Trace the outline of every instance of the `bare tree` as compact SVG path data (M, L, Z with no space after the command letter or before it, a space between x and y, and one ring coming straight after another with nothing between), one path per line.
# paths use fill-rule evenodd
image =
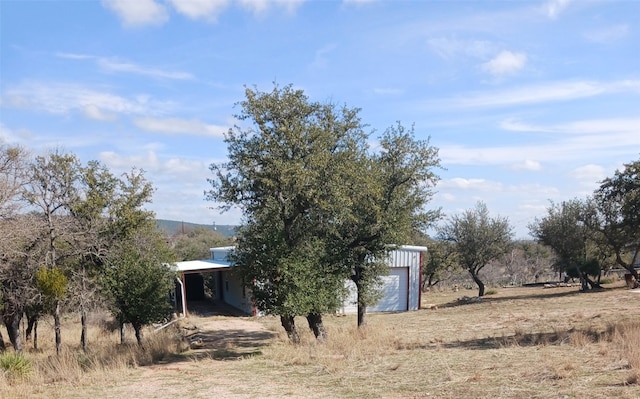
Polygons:
M30 166L29 171L29 180L23 195L28 204L35 209L38 216L44 232L42 239L44 244L44 250L41 262L50 272L41 275L54 277L64 274L61 270L72 254L69 250L73 248L73 240L70 233L73 220L70 216L70 208L78 199L78 190L77 185L80 168L79 160L73 155L61 153L58 149L44 156L38 156ZM56 353L60 354L61 346L61 298L57 296L64 292L59 286L51 291L57 297L49 298L54 321ZM41 281L40 286L49 284ZM55 282L62 283L61 279Z
M27 216L20 216L19 211L21 206L20 197L21 191L26 181L27 154L25 150L19 147L11 147L3 145L0 149L0 232L0 282L2 305L0 306L3 320L8 332L9 338L14 348L18 352L22 350L22 344L19 332L19 326L25 308L34 294L28 259L27 248L33 245L32 239L33 235L32 224L26 222ZM4 349L4 343L0 335L1 348Z

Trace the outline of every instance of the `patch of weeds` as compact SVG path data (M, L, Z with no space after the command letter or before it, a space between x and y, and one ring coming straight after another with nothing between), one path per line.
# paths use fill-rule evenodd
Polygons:
M16 352L7 352L0 355L0 370L3 370L9 379L23 379L28 377L31 373L32 369L32 365L30 360L20 353Z

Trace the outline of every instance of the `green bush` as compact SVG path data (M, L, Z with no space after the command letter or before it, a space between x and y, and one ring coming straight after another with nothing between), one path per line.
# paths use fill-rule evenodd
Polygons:
M8 378L25 378L31 373L32 369L32 365L30 360L19 353L15 352L7 352L0 355L0 370L4 371Z
M498 291L494 289L490 289L485 292L485 295L495 295L499 292Z
M613 277L604 277L600 279L600 284L610 284L616 282L616 279Z

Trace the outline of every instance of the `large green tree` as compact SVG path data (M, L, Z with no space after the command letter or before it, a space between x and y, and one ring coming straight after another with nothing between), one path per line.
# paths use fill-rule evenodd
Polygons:
M433 195L432 189L439 179L434 170L439 166L438 150L429 144L429 140L416 140L413 127L407 129L399 122L387 129L380 137L379 146L376 150L358 154L347 168L339 170L338 193L341 202L324 217L331 222L326 225L328 250L332 256L332 262L342 266L345 275L354 282L357 292L358 326L364 325L367 306L374 304L379 296L376 289L379 285L380 276L388 273L388 266L382 261L395 246L410 241L415 232L423 229L439 218L439 212L427 210L426 206Z
M613 176L604 180L600 186L594 193L593 197L588 203L585 210L583 219L587 227L595 233L594 239L603 247L612 252L616 262L634 276L636 281L640 281L637 270L635 268L640 260L640 160L623 165L624 170L617 170Z
M325 330L322 325L322 313L335 311L335 299L343 288L341 278L332 272L333 266L325 263L324 248L318 246L319 230L331 221L325 218L340 200L335 190L336 169L351 166L340 162L347 159L346 155L364 147L365 139L357 109L313 102L301 91L290 86L280 87L276 85L270 93L247 88L245 92L246 99L239 103L241 110L236 117L242 125L229 130L225 137L228 149L229 162L210 165L214 177L208 180L213 188L206 193L207 199L220 203L223 210L235 205L243 211L244 227L239 231L234 259L246 282L256 282L251 288L262 311L279 315L283 326L294 341L298 337L295 327L295 315L305 315L318 338L325 338ZM295 284L292 279L307 276L309 284ZM317 284L312 275L325 276L326 284ZM269 300L262 300L264 291L270 293ZM305 256L305 251L313 251L314 256Z
M438 229L438 235L439 239L450 242L454 244L458 260L463 268L467 270L478 287L478 297L484 296L485 290L485 285L481 279L479 273L489 263L498 259L509 251L512 245L513 235L512 229L507 218L497 216L492 218L485 203L479 201L474 209L466 210L462 214L450 216L445 224Z

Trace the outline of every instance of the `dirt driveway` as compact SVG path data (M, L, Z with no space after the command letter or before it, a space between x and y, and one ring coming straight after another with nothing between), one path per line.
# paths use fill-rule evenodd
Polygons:
M132 369L115 384L105 389L81 393L79 397L91 397L95 399L108 398L127 398L164 399L171 397L244 399L254 397L238 389L237 380L233 376L239 362L254 354L259 354L261 350L276 334L266 329L263 324L248 317L220 316L192 317L181 320L178 326L191 343L191 349L182 356L154 365ZM271 397L268 395L259 397Z
M188 318L180 322L180 329L185 339L189 341L191 350L190 357L200 359L206 357L217 359L234 360L249 355L259 353L261 347L267 344L269 340L276 335L272 332L267 330L263 324L246 317L220 316L210 316L206 317Z

